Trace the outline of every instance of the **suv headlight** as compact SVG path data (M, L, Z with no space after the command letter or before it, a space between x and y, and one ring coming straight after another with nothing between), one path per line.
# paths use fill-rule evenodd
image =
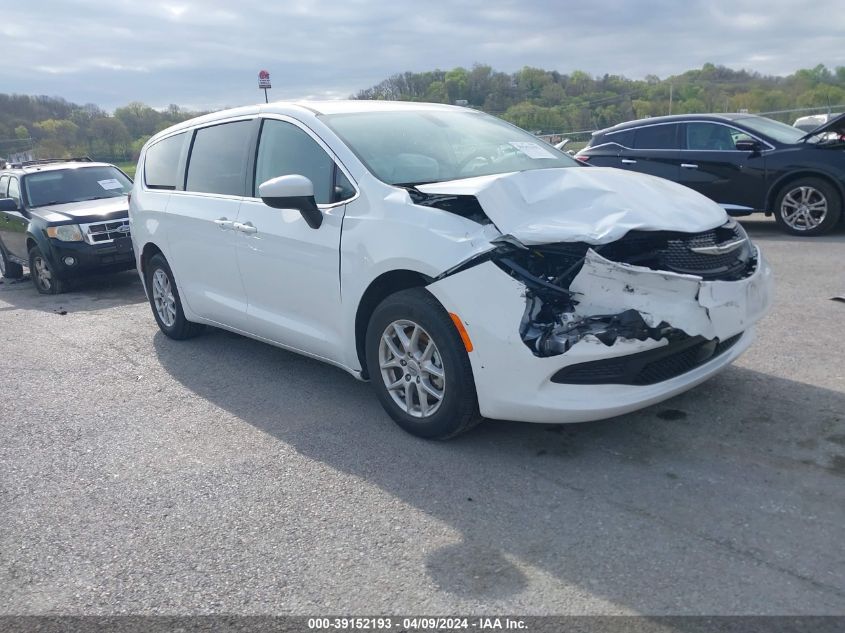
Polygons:
M61 241L83 241L83 236L80 227L76 224L69 224L52 227L48 227L46 230L48 237L57 239Z

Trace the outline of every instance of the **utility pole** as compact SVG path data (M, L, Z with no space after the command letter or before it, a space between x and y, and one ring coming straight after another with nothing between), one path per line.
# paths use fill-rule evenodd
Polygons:
M674 84L670 83L669 105L669 115L673 114L672 113L673 101L673 85Z

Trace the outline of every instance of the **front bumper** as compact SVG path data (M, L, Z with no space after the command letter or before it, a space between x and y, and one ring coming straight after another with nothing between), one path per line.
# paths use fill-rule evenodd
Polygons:
M475 349L469 355L474 375L481 414L487 418L549 423L581 422L616 416L665 400L706 380L740 356L754 340L754 324L768 311L772 298L772 278L770 268L758 250L758 265L752 276L736 282L700 281L695 278L595 260L589 270L587 265L576 279L584 294L578 308L595 314L634 309L655 322L665 321L690 335L723 340L740 335L733 345L720 354L686 372L654 384L556 384L551 379L566 366L645 352L667 345L667 341L619 339L609 346L588 335L563 354L546 357L536 357L520 338L519 326L526 308L525 286L488 262L437 281L427 287L448 311L461 317Z
M131 239L127 237L121 237L107 243L91 245L85 242L67 242L54 239L50 239L50 257L52 266L59 277L65 278L130 269L135 266L135 259ZM66 263L65 258L73 257L74 263L70 265Z

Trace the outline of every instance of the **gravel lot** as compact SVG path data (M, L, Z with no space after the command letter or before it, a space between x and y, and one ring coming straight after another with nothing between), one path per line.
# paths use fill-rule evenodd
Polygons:
M59 298L39 297L29 282L0 285L0 614L370 613L659 614L845 614L845 304L829 300L845 293L845 233L809 240L786 237L763 218L745 223L772 262L777 278L777 306L761 325L757 344L732 367L693 391L635 414L596 423L560 427L490 422L449 443L425 442L401 432L382 411L368 385L332 367L218 330L188 342L173 342L158 332L135 272L94 280Z

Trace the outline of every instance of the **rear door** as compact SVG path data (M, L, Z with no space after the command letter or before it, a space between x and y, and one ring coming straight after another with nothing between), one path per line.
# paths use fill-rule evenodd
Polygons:
M278 209L267 206L257 197L247 197L241 207L237 240L238 264L248 299L251 332L289 347L327 359L339 360L341 328L340 310L339 253L341 230L346 201L355 195L356 191L327 146L311 131L298 121L284 117L263 119L250 190L252 196L256 196L260 184L275 177L295 174L307 177L314 184L315 200L323 215L323 221L319 229L310 228L297 209Z
M185 171L184 190L171 191L165 216L169 225L166 231L171 265L181 296L193 313L218 323L243 330L246 323L247 302L235 251L236 237L234 227L245 192L247 166L256 123L254 118L220 123L197 129L192 138Z
M29 222L28 216L23 209L20 181L16 176L10 176L5 196L14 199L19 207L17 211L0 212L0 237L8 253L23 261L28 261L28 254L26 250L26 232Z
M680 164L680 182L710 198L721 205L728 211L738 215L763 209L766 190L765 152L738 151L734 144L740 140L756 140L737 128L721 123L702 121L685 123L683 131L684 143L683 159Z
M619 154L619 167L626 169L675 181L679 180L680 170L680 153L679 123L663 123L661 124L646 125L634 129L629 137L631 144L630 148L623 148Z

